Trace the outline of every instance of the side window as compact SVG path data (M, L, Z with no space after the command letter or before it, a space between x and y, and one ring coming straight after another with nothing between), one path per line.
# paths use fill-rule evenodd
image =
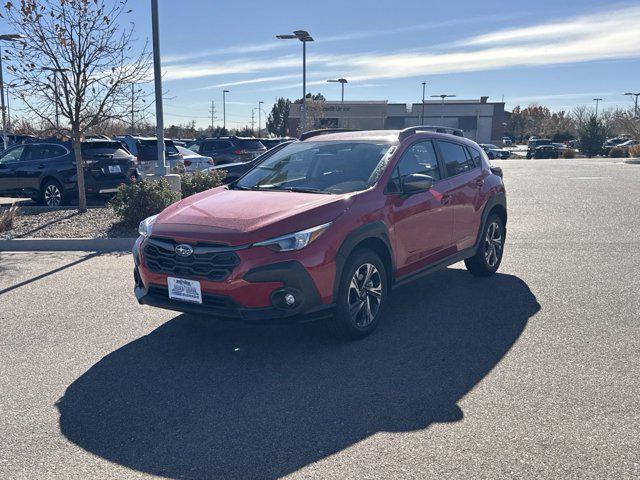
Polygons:
M467 147L469 155L470 155L472 159L474 164L476 167L481 165L481 155L480 151L475 148L471 147Z
M446 172L449 177L464 173L474 168L475 167L472 160L468 156L465 147L459 144L446 141L442 141L438 140L438 145L443 158Z
M0 163L7 163L12 162L19 161L22 156L23 152L25 148L24 146L20 146L15 148L8 151L0 156Z
M216 151L224 150L229 148L232 147L232 143L228 141L218 141L216 147L215 146Z
M65 149L58 145L45 144L41 145L33 145L28 151L27 160L41 160L50 159L61 156L66 154Z
M432 141L424 141L418 142L412 145L404 152L395 169L394 175L387 188L387 191L394 193L401 191L402 180L408 175L415 173L429 175L436 181L441 179L437 158Z

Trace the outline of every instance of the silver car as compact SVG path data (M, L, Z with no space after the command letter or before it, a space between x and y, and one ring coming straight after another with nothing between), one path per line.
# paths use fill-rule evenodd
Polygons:
M201 155L187 148L177 145L178 152L183 155L183 162L185 169L185 171L189 172L202 171L213 166L215 161L210 157Z

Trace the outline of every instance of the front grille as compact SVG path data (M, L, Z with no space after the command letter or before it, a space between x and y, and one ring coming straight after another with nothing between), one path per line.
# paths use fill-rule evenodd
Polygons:
M241 262L235 251L230 250L228 246L216 244L202 243L192 245L194 252L186 258L175 254L175 246L179 244L169 239L148 238L144 250L146 267L153 272L188 278L192 277L203 278L213 281L225 281L236 266Z
M220 315L222 317L234 318L239 317L238 305L228 297L202 293L202 305L192 304L187 304L193 307L205 309L207 313ZM178 300L170 300L168 294L168 289L166 286L154 285L149 285L148 290L148 295L164 302L173 302L182 304L185 303Z

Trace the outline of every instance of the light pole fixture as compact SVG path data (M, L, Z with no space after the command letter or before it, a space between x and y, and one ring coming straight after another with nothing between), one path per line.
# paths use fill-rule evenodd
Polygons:
M5 106L4 83L2 73L2 56L1 45L0 47L0 108L2 111L2 125L3 147L5 149L7 148L6 127L6 115ZM26 35L20 34L2 34L0 37L0 41L4 41L13 42L22 39L26 38Z
M596 102L595 113L596 118L598 114L598 106L600 101L604 101L603 100L602 98L595 98L592 100Z
M277 39L285 40L292 39L297 39L302 42L303 46L303 93L301 107L301 124L300 133L303 133L304 129L306 126L306 43L315 41L308 32L304 30L297 30L290 34L284 34L276 35Z
M222 93L223 93L223 133L226 134L226 93L228 93L231 91L224 89Z
M640 96L640 92L636 93L630 92L628 92L623 95L628 96L634 96L635 98L634 117L635 118L639 117L638 116L638 97Z
M426 82L422 82L422 101L421 118L420 125L423 125L424 123L424 116L425 102Z
M60 129L59 120L59 100L57 80L57 74L60 73L68 72L71 70L68 68L42 67L42 70L49 71L53 73L53 89L54 93L55 115L55 122L57 133Z
M336 79L331 79L327 80L327 82L332 83L340 83L341 85L341 104L344 104L344 92L345 84L348 83L347 79L343 78L340 78Z
M256 136L260 137L261 133L261 122L262 104L265 102L263 101L259 101L258 104L258 135Z
M431 95L432 98L441 98L442 103L441 104L441 119L443 119L444 115L444 109L445 99L448 98L452 97L456 97L456 95L448 94L441 94L437 95Z

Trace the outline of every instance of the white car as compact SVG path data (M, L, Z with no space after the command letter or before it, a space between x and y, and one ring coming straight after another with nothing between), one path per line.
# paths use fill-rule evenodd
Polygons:
M202 171L213 166L215 161L210 157L201 155L187 148L180 146L176 146L179 152L183 157L183 163L186 171L189 172Z

